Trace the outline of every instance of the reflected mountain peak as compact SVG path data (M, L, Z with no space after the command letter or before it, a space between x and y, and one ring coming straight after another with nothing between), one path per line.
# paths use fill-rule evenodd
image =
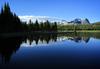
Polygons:
M0 45L1 43L0 49L0 53L2 57L3 61L4 63L5 61L5 63L10 61L10 59L13 54L14 52L14 54L19 50L20 46L25 47L25 46L28 47L41 46L45 46L41 44L45 44L46 47L49 43L50 44L57 43L55 44L62 42L66 42L66 44L68 40L73 41L77 43L80 43L84 41L86 43L88 43L90 39L90 36L86 36L86 34L81 37L80 35L66 34L33 34L31 35L27 35L19 37L1 37L0 40Z

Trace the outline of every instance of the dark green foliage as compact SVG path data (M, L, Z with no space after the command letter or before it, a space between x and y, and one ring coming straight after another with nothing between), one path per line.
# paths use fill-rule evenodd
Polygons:
M100 25L100 22L95 22L97 23L92 23L95 25Z
M67 30L75 30L73 29L78 30L100 30L100 25L94 24L80 24L78 25L65 25L59 26L58 24L58 30L64 31Z
M50 31L50 22L47 20L44 24L45 31Z
M29 29L26 22L23 22L22 25L22 31L24 32L28 32L29 30Z
M21 22L17 15L16 14L11 12L10 8L8 3L5 3L3 8L1 9L0 18L0 33L6 33L19 32L27 32L40 31L56 31L57 29L56 23L53 24L51 23L47 20L47 21L43 23L39 23L37 19L35 23L33 23L30 19L28 24L24 23L26 22Z
M52 31L57 31L57 23L56 22L52 23L51 24L48 20L45 22L40 22L39 24L38 20L34 21L36 22L34 23L30 20L28 24L27 25L29 30L32 31L46 31L44 32L49 31L49 32Z
M92 24L93 25L93 29L96 30L100 30L100 22L97 22Z
M44 29L44 23L42 21L39 26L41 31L45 30Z
M56 32L57 28L57 21L56 23L55 21L53 26L55 27L53 27Z
M34 25L35 28L34 29L35 31L39 31L39 24L37 19Z
M1 9L0 18L0 33L6 33L13 32L17 32L21 31L22 27L21 22L17 15L14 13L14 15L11 11L8 3L5 3L4 7Z
M33 29L33 24L31 20L29 20L28 29L29 31L33 30L32 27Z
M70 30L100 30L100 22L95 23L93 24L84 24L70 25L57 25L57 22L52 23L47 20L46 22L41 22L39 23L37 19L34 24L30 19L28 24L25 22L21 22L17 15L16 14L11 12L10 8L8 3L5 3L3 7L1 8L0 15L0 33L5 33L20 32L32 32L37 31L50 32L59 30L63 31ZM87 19L85 20L89 23L89 20Z

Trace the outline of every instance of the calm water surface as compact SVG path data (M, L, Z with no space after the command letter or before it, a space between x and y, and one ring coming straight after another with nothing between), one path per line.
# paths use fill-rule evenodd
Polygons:
M85 68L83 69L90 68L99 68L100 62L100 38L99 33L79 33L74 35L72 34L48 34L42 35L38 34L34 35L30 35L22 37L4 37L0 38L0 69L9 68L15 69L22 68L32 69L35 68L35 69L40 68L40 69L43 68L49 69L48 68L54 69L59 68L64 69L69 68L78 68L76 69Z

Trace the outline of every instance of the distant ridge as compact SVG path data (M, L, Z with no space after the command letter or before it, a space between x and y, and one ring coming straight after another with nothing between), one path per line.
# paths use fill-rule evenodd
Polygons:
M77 18L72 21L68 22L68 23L73 24L90 24L89 20L87 18L83 19Z
M19 16L19 18L23 21L29 22L29 20L32 20L34 23L37 19L39 22L44 22L48 20L48 21L53 22L58 22L67 21L60 18L55 17L43 16Z
M40 22L46 22L47 20L51 22L57 22L59 24L66 24L64 25L71 24L90 24L89 20L87 18L83 19L77 18L73 20L68 22L69 21L59 18L55 17L43 16L19 16L19 18L23 21L28 23L30 19L31 20L34 22L37 20Z

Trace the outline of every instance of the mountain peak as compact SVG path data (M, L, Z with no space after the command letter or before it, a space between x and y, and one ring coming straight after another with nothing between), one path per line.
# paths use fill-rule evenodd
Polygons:
M55 17L43 16L19 16L19 17L23 22L27 22L28 23L30 19L33 23L34 22L37 20L40 22L46 22L47 20L51 22L57 22L57 23L66 25L67 24L90 24L89 20L87 18L83 19L77 18L72 21L68 22L66 20L59 18Z
M53 22L61 22L63 20L60 18L55 17L43 16L19 16L19 17L22 21L29 22L29 20L32 20L34 23L37 19L39 22L44 22L48 20L48 21Z

